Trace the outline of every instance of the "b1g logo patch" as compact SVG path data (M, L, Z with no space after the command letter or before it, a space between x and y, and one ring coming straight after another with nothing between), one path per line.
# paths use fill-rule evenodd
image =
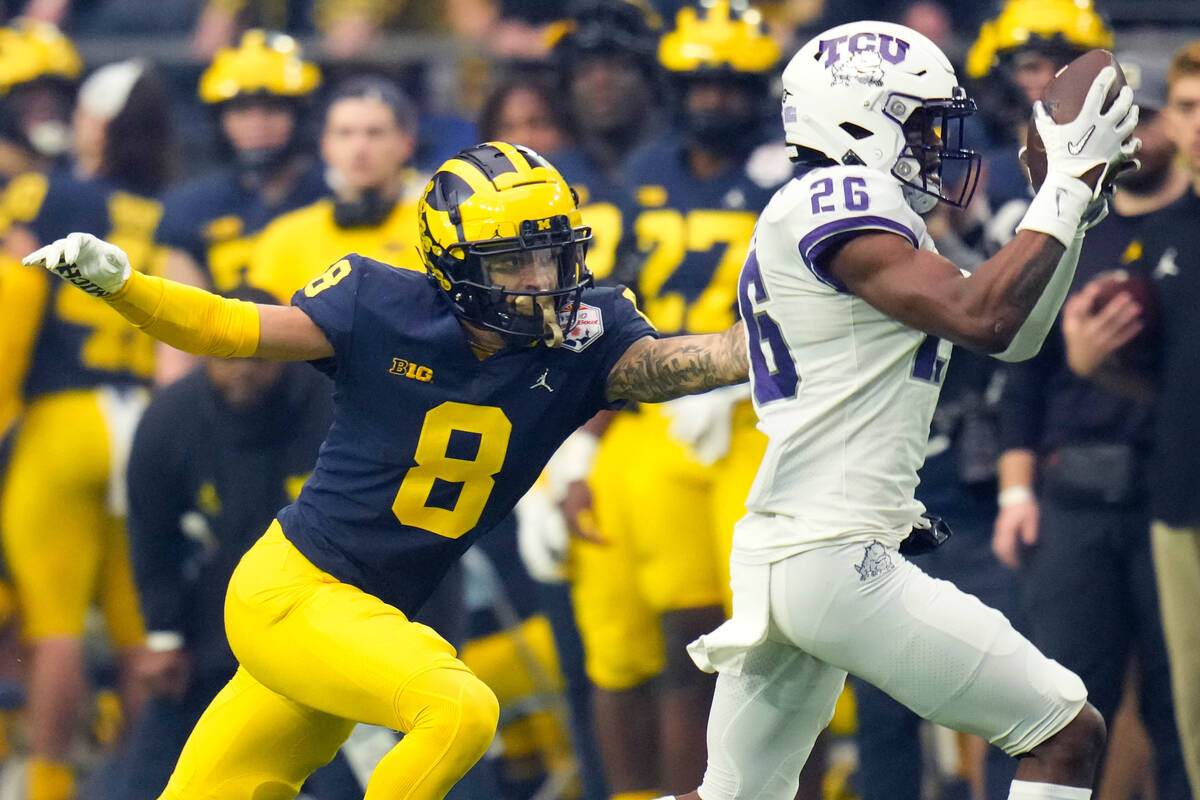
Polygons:
M569 331L565 331L562 346L575 352L580 352L601 336L604 330L601 310L597 307L581 302L575 320L574 325ZM568 306L559 312L559 324L565 326L569 321L572 308Z

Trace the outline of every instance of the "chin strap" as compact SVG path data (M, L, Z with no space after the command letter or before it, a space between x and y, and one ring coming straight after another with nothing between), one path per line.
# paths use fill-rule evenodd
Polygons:
M547 347L552 348L560 346L564 339L562 330L557 320L557 314L552 297L546 296L535 297L527 295L521 295L514 298L513 304L518 314L531 317L535 316L535 304L538 312L536 316L540 316L543 328L542 341Z
M558 323L557 314L552 297L539 297L538 302L543 322L543 342L547 347L552 348L560 346L564 338L562 328Z
M931 212L938 203L940 198L919 189L907 183L902 183L901 187L903 195L907 205L918 214L923 216Z

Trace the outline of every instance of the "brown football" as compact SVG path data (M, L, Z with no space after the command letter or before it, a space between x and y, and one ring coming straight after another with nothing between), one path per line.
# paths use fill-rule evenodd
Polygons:
M1042 101L1048 114L1057 123L1069 122L1075 119L1097 74L1106 66L1116 67L1117 74L1101 109L1107 111L1115 100L1120 91L1126 84L1125 76L1112 53L1103 49L1093 49L1077 58L1058 72L1046 87ZM1027 147L1024 160L1031 183L1035 191L1042 185L1047 173L1047 162L1045 148L1032 118L1027 127ZM1096 180L1093 176L1089 183L1094 186Z
M1093 315L1098 313L1121 292L1128 295L1140 306L1143 329L1117 352L1126 362L1133 361L1144 355L1157 334L1158 322L1158 307L1153 287L1149 279L1139 274L1129 272L1123 269L1116 269L1100 273L1091 281L1099 286L1098 292L1093 299L1090 311Z

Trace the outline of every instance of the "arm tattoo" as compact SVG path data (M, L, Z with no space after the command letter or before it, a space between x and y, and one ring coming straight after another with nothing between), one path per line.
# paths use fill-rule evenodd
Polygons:
M743 323L739 322L727 330L716 334L669 337L661 339L644 338L634 343L614 366L608 376L607 393L611 399L626 399L644 402L662 402L684 395L701 393L717 387L747 381L749 369Z
M1047 235L1038 252L1026 262L1024 267L1004 294L1009 303L1027 315L1037 302L1059 263L1063 251L1057 241Z

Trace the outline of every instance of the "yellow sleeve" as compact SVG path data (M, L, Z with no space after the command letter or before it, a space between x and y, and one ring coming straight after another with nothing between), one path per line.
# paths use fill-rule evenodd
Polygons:
M23 405L22 386L29 368L49 293L49 275L41 268L24 266L10 256L0 253L0 319L5 320L0 327L0 353L5 354L0 360L0 437L19 415Z
M251 357L257 352L260 336L260 320L256 304L222 297L200 289L134 271L120 291L106 299L114 309L141 330L173 347L193 354L222 357Z

